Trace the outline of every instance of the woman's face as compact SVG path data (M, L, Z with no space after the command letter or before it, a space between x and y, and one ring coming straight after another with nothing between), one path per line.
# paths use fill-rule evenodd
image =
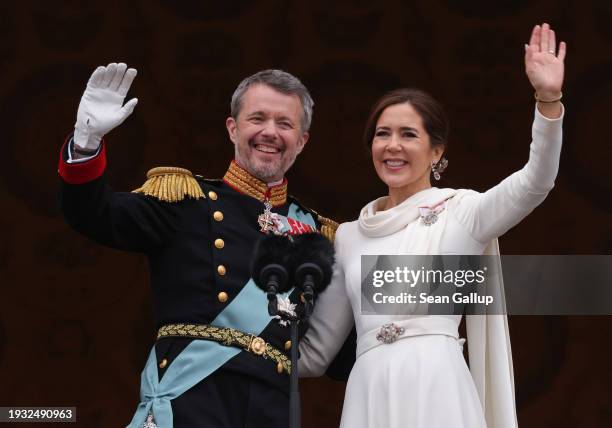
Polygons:
M372 145L372 155L374 166L379 177L390 189L405 188L413 188L417 191L430 187L430 181L431 161L438 161L442 154L443 150L442 146L431 147L429 136L423 126L422 118L409 102L388 106L382 113L377 122Z

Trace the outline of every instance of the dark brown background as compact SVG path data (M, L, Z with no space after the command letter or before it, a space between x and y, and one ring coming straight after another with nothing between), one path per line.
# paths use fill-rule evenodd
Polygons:
M339 221L353 220L366 202L385 193L361 147L360 136L369 106L383 91L400 86L416 86L430 91L447 106L453 127L445 185L485 190L522 166L527 158L534 104L523 66L523 46L535 22L550 21L569 46L564 102L567 109L562 163L556 187L541 207L501 239L502 252L509 254L609 254L612 234L608 203L611 187L609 120L612 89L612 6L603 1L479 1L441 0L408 2L334 1L201 1L142 0L87 3L76 1L0 3L0 115L1 123L0 193L3 203L0 212L0 406L29 405L77 405L80 427L111 427L127 425L136 406L140 373L154 336L145 258L98 247L68 229L58 212L56 167L58 148L74 123L78 101L91 71L98 65L123 60L140 71L130 94L141 100L131 118L109 136L109 179L117 189L130 190L141 185L147 169L160 164L182 166L209 177L220 177L234 153L223 129L232 91L242 78L262 68L279 67L298 75L310 89L316 102L311 142L290 173L290 191L308 205ZM611 361L612 321L610 317L522 317L511 317L519 421L523 427L601 427L612 425ZM304 427L335 427L338 423L345 384L320 379L302 381Z

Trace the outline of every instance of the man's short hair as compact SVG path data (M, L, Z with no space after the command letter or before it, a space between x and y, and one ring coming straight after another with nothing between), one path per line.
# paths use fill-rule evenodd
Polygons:
M297 95L301 103L303 112L302 116L301 125L303 131L308 131L310 127L312 119L314 103L307 88L301 82L298 78L284 71L275 69L268 69L256 73L244 79L238 86L232 95L231 104L231 116L236 119L242 106L242 98L249 87L254 84L263 84L272 88L282 93L290 95Z

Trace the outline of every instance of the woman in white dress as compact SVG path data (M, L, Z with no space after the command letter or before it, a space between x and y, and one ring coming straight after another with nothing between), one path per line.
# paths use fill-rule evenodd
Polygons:
M557 50L555 34L548 24L534 26L529 44L525 46L525 67L527 76L535 91L536 104L529 158L525 166L485 193L462 189L442 189L431 186L430 174L439 177L446 165L443 155L447 136L447 122L438 103L422 91L406 89L394 91L382 97L374 107L366 128L366 141L371 148L374 166L379 177L388 187L388 195L371 202L363 208L357 221L341 224L336 233L336 265L332 283L317 300L309 331L300 345L300 376L320 376L337 353L354 322L357 330L357 359L347 384L341 426L348 428L385 428L408 427L429 428L478 427L501 428L517 426L512 361L506 315L468 315L466 321L470 368L466 365L458 332L462 315L362 315L361 310L361 255L402 254L498 254L497 238L519 222L541 203L552 188L557 174L561 147L563 108L561 102L566 44L561 42ZM398 334L390 340L381 340L381 326L391 324ZM422 206L427 214L436 210L436 218L424 218Z

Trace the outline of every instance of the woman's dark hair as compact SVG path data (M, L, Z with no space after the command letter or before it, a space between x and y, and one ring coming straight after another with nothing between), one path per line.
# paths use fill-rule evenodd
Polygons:
M364 143L370 151L373 140L378 120L383 111L389 106L398 104L409 103L418 113L422 119L424 127L430 138L431 146L443 145L446 150L448 144L449 122L441 104L430 95L422 90L409 88L400 88L387 93L380 98L374 105L367 120L364 135Z

